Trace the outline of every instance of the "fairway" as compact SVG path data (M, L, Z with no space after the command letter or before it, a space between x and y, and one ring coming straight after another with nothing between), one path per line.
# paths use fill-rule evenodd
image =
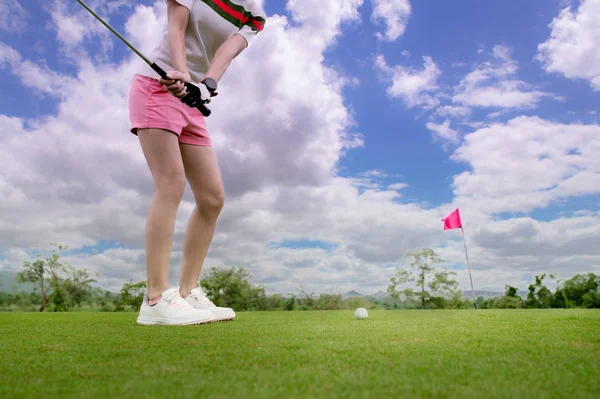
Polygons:
M135 324L136 313L0 313L0 398L50 397L107 398L173 397L226 398L516 398L600 398L600 310L382 311L371 311L367 320L354 320L352 311L239 312L236 321L202 326L168 327L143 327Z

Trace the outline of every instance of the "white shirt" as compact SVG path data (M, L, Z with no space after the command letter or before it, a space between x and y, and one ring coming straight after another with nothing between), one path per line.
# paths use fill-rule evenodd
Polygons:
M250 45L252 40L264 27L266 16L265 11L252 0L175 0L190 10L190 15L185 35L185 41L187 64L188 70L193 81L198 82L203 79L217 50L228 38L237 33L243 36ZM175 70L172 65L168 48L167 34L168 30L165 25L160 44L154 50L149 58L166 71ZM158 74L149 68L143 75L158 78Z

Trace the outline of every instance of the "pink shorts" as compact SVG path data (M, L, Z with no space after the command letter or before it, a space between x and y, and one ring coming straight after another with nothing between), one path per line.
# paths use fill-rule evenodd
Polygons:
M129 115L131 126L131 133L137 135L137 129L151 128L156 129L165 129L177 135L180 143L202 146L211 146L211 140L207 128L205 118L198 109L190 107L168 92L166 88L156 79L136 74L133 79L129 94Z

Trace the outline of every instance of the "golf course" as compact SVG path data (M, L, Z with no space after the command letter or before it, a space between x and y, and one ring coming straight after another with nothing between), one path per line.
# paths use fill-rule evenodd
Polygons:
M135 325L136 312L112 313L92 312L44 313L24 312L0 313L0 347L3 357L0 367L0 398L130 398L153 397L261 398L594 398L600 397L600 311L591 309L557 309L495 310L372 310L364 321L355 319L353 311L239 312L235 321L198 326L152 327Z
M0 88L0 399L600 399L600 0L459 1L425 0L58 0L46 1L0 0L0 66L5 72Z

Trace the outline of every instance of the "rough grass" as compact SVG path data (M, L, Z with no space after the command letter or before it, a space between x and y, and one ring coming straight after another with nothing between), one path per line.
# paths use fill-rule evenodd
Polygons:
M600 310L466 310L461 311L371 311L368 320L354 320L352 311L268 312L240 313L235 321L201 326L171 327L136 326L134 313L0 313L0 398L139 398L143 397L282 398L600 398Z

